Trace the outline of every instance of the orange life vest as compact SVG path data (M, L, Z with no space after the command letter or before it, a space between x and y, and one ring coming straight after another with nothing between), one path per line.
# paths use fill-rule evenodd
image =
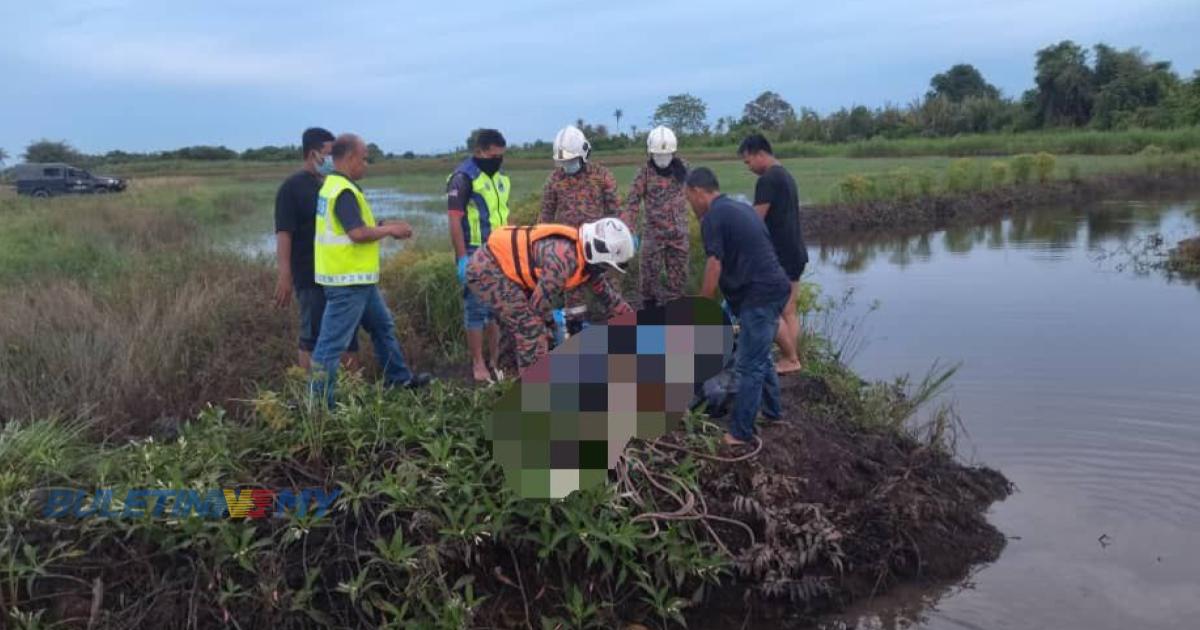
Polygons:
M564 289L573 289L588 281L583 245L576 228L558 224L540 224L535 226L508 226L493 230L486 241L488 249L498 262L505 276L517 283L527 290L533 290L539 280L540 270L533 266L532 260L534 243L545 238L555 236L567 238L575 242L577 257L577 268L573 276L569 278Z

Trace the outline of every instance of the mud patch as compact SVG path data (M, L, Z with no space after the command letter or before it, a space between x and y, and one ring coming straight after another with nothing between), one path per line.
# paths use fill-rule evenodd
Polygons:
M800 214L805 236L826 237L857 233L934 230L954 225L989 221L1004 217L1015 211L1029 207L1081 203L1103 199L1141 197L1177 192L1191 192L1200 186L1200 172L1184 171L1170 174L1126 173L1102 176L1076 181L1058 181L1032 186L1013 186L967 194L924 197L906 200L827 204L805 207Z
M947 453L890 430L867 430L837 413L829 387L822 379L802 376L785 380L784 396L787 419L759 430L763 445L756 457L738 463L708 465L703 486L710 511L748 524L756 535L753 542L732 526L718 533L739 543L731 548L737 558L738 578L691 616L698 621L727 615L740 621L748 617L777 624L810 624L815 615L844 607L850 602L879 593L900 582L963 579L974 564L995 560L1005 545L1005 537L983 517L989 505L1010 495L1013 486L996 470L962 465Z

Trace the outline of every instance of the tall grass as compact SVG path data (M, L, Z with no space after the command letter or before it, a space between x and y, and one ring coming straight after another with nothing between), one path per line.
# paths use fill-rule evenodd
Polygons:
M55 417L84 418L100 434L144 429L161 418L188 418L210 402L225 403L252 393L257 383L273 383L294 354L295 316L273 310L267 296L273 281L269 269L206 246L203 225L228 221L249 209L247 196L223 189L183 184L157 190L149 188L127 195L55 200L45 203L6 199L0 210L10 228L0 236L0 420Z

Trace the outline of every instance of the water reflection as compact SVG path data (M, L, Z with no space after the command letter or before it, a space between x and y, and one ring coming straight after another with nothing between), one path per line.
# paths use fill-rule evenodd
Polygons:
M1061 209L1040 209L1016 213L1007 218L980 225L954 226L943 231L901 236L891 235L827 239L816 246L816 258L823 265L828 265L846 273L859 273L879 257L900 268L933 261L935 251L955 257L967 256L979 246L994 250L1011 248L1035 251L1038 260L1055 261L1066 260L1068 252L1083 247L1092 251L1101 251L1132 243L1137 235L1152 232L1164 233L1169 242L1195 233L1200 225L1200 205L1129 202L1099 204L1065 211ZM1168 223L1169 216L1177 219Z
M993 507L989 519L1012 540L1000 558L971 577L974 586L893 592L826 622L824 628L1095 628L1102 629L1195 627L1200 614L1200 444L1200 319L1200 293L1156 270L1141 274L1125 260L1162 235L1162 250L1200 231L1200 204L1156 201L1100 203L1082 207L1030 210L999 221L922 234L828 241L812 247L812 279L830 296L853 290L862 301L882 304L865 323L866 345L851 363L867 379L888 379L903 373L921 373L936 359L963 363L950 394L965 424L964 457L1001 469L1020 488L1018 494Z
M367 188L363 190L377 220L401 220L409 222L413 227L415 238L433 233L443 234L447 228L447 215L445 211L445 200L444 196L414 194L392 189ZM263 234L252 235L246 238L234 240L231 244L234 249L250 257L273 256L276 248L274 231ZM404 246L404 242L386 238L381 247L385 255L401 250Z

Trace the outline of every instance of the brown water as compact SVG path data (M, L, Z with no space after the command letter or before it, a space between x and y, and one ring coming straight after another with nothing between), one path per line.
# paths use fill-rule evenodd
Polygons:
M811 279L833 296L853 287L860 315L874 299L880 306L864 318L864 345L851 364L868 378L888 378L901 373L923 374L935 360L963 363L948 397L955 401L968 434L959 438L963 457L1001 469L1020 489L1012 498L994 507L989 519L1012 539L999 560L976 571L967 584L904 590L865 604L830 622L829 627L872 628L1200 628L1200 291L1195 284L1171 281L1157 272L1139 274L1126 265L1128 256L1104 254L1136 247L1149 234L1162 233L1168 241L1200 233L1200 202L1124 202L1029 212L994 224L904 238L812 247Z

